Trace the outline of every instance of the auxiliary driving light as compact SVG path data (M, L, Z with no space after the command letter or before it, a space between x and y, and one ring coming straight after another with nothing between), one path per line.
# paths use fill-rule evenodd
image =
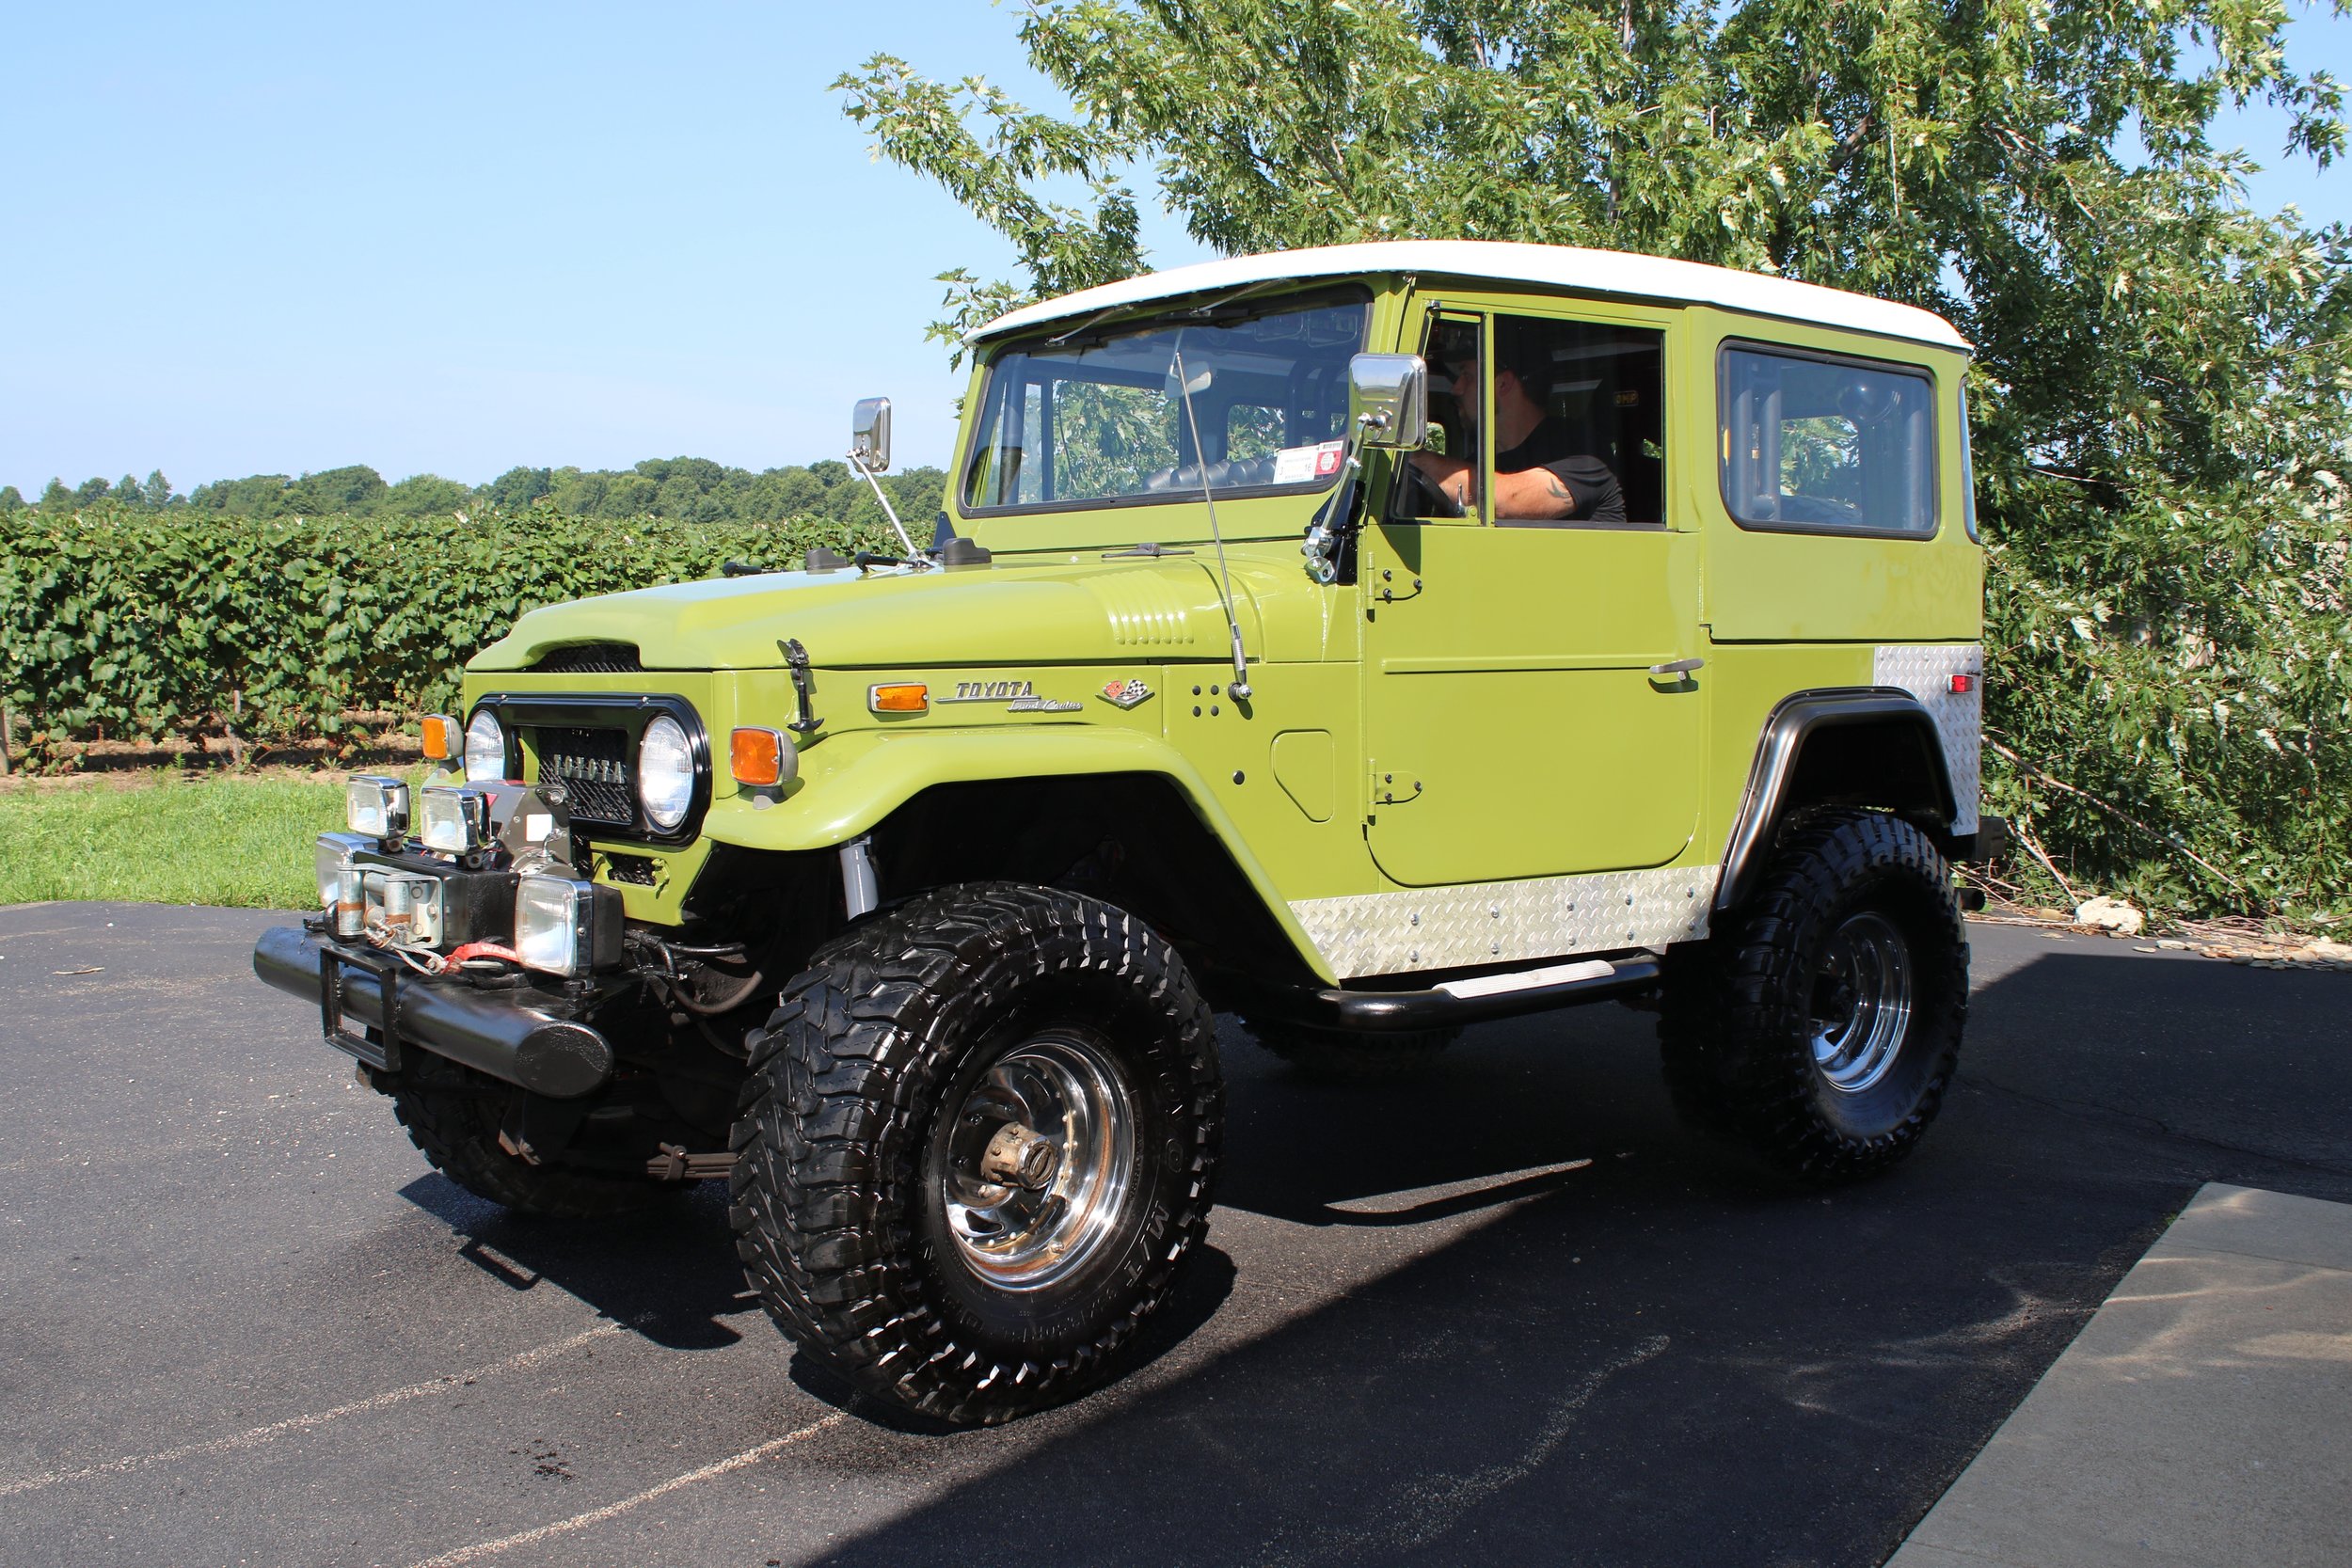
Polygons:
M347 784L346 816L349 831L379 841L401 838L406 833L410 818L409 786L403 781L377 775L359 775Z
M567 977L587 972L594 966L596 945L596 885L589 881L551 876L524 876L516 881L515 950L525 967Z
M318 895L322 908L330 911L336 907L342 871L351 864L356 852L375 848L376 840L365 834L343 832L324 832L317 836L314 853Z
M425 848L442 853L462 854L481 849L492 841L489 792L469 786L429 786L421 791L421 828L420 835Z

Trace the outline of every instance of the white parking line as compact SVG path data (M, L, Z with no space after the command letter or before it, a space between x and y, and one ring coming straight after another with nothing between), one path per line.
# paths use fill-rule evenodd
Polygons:
M0 1481L0 1497L14 1496L63 1482L133 1472L198 1456L259 1447L291 1433L311 1430L346 1417L377 1410L457 1386L485 1376L522 1370L621 1329L619 1323L605 1322L572 1337L522 1353L501 1361L385 1392L322 1412L294 1417L235 1434L153 1453L120 1457L96 1465Z
M516 1546L540 1542L604 1522L682 1488L749 1466L848 1419L848 1412L838 1411L809 1425L724 1459L668 1480L637 1494L572 1517L516 1533L458 1548L414 1564L411 1568L459 1568Z

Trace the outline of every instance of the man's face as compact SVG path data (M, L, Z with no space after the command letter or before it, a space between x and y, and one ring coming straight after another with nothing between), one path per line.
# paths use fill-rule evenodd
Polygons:
M1466 436L1473 437L1472 451L1480 414L1480 361L1473 356L1467 356L1454 361L1450 388L1455 398Z

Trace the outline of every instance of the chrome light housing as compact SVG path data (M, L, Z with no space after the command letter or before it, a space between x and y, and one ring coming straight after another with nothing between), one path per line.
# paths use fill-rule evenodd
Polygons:
M596 883L554 876L523 876L516 883L515 949L525 967L564 976L584 974L592 967L596 949Z
M330 911L336 906L342 870L351 864L356 852L375 848L376 840L367 835L349 832L326 832L318 835L313 852L318 894L322 908Z
M495 714L486 707L475 711L466 728L463 750L464 775L469 783L503 781L506 776L506 737Z
M358 775L347 784L346 822L351 832L377 841L401 838L406 833L410 818L409 786L403 781L377 775Z
M695 783L695 768L692 746L685 728L672 715L660 714L645 726L639 745L637 777L638 801L651 826L663 832L675 831L684 820L691 805Z
M425 848L442 853L464 854L483 848L492 841L490 792L469 786L430 786L421 791L421 825L420 835Z

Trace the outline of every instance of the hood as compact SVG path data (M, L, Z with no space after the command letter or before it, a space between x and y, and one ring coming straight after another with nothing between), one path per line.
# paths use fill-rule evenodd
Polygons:
M849 570L702 580L591 598L532 610L469 663L474 671L526 671L553 647L582 642L633 642L645 670L771 669L785 663L781 642L796 638L820 667L986 665L1224 657L1228 640L1215 578L1204 558L1073 561L1067 558L1006 561L986 567L864 575ZM1259 612L1236 561L1236 610L1253 657L1263 654Z

